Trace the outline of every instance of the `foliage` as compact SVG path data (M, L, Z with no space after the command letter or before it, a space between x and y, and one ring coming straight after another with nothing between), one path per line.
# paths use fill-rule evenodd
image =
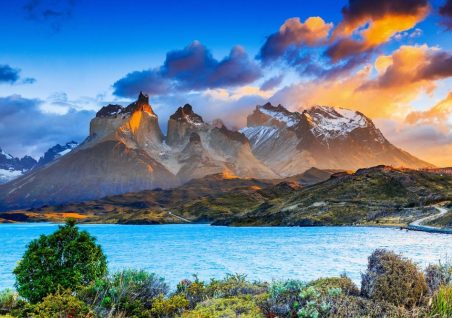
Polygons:
M183 295L179 294L175 294L168 298L164 298L162 294L154 300L152 304L152 308L150 311L153 317L163 318L179 316L181 315L183 311L189 307L189 302Z
M22 259L14 270L16 277L16 287L20 295L28 300L32 303L36 303L48 295L57 291L60 287L65 289L68 288L75 290L82 286L88 285L92 281L105 275L107 271L106 259L100 246L96 244L95 239L87 231L79 231L74 222L70 220L51 235L41 235L39 239L31 241Z
M194 274L194 279L193 281L186 279L180 282L177 286L176 293L181 294L189 301L189 308L192 309L196 307L196 305L202 301L207 299L206 286L204 282L200 281L198 277Z
M433 299L430 313L432 317L445 318L452 317L452 286L441 286L438 290Z
M428 291L427 285L423 275L414 263L392 252L382 249L376 249L369 258L367 270L362 276L362 283L361 292L363 296L379 301L385 301L393 304L397 306L403 306L407 308L411 308L422 303Z
M77 298L68 290L64 291L58 291L54 294L51 294L45 297L41 302L37 304L32 306L30 311L28 312L27 317L40 318L83 318L94 317L89 308L85 303Z
M436 264L432 264L427 267L425 271L425 277L429 289L429 293L432 295L438 290L441 285L447 285L452 284L452 264L448 263L449 262L444 263L440 263Z
M0 314L4 313L8 313L10 312L18 306L19 301L17 293L10 289L7 289L0 292Z
M266 292L268 287L265 283L251 283L246 280L246 275L235 274L235 275L228 274L223 280L212 279L206 287L206 293L209 298L213 298L232 297L242 295L256 295L261 294Z
M340 277L320 278L310 283L309 285L314 287L324 294L330 290L334 288L339 288L344 294L349 295L358 296L360 293L359 289L353 281L349 277L345 276Z
M155 275L142 270L133 270L129 269L114 274L110 277L98 280L89 286L80 293L80 297L90 304L99 316L110 314L140 317L148 317L154 299L162 295L166 295L169 289L163 279Z
M238 317L243 318L255 318L264 317L256 304L250 295L246 296L214 299L210 299L197 305L195 309L191 311L183 313L181 317L186 318L234 318Z

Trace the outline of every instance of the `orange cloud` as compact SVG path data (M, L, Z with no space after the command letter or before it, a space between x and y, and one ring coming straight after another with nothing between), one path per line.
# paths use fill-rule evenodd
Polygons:
M426 0L416 0L412 1L400 0L358 0L350 3L351 4L343 9L344 19L333 32L332 39L336 41L327 51L328 56L337 61L345 57L353 56L355 54L369 51L387 42L395 35L413 28L429 14L430 6Z
M435 81L452 76L452 70L448 71L447 63L451 57L440 49L435 49L425 46L403 46L392 54L379 56L374 63L366 65L357 72L345 77L307 82L285 88L274 95L273 100L277 103L296 106L301 108L310 106L314 104L320 104L343 107L358 110L373 118L396 118L402 121L412 110L411 103L422 93L432 94L437 86Z
M292 46L299 47L304 45L309 46L314 46L324 44L333 26L333 23L327 23L320 17L309 17L304 23L300 21L300 17L287 19L277 32L270 35L260 50L259 58L265 62L276 59L284 55L287 49Z
M447 132L451 130L452 124L452 90L446 98L441 101L435 105L431 108L425 111L415 111L410 113L406 118L406 122L410 124L430 124L439 127L442 131ZM452 152L451 155L452 158Z

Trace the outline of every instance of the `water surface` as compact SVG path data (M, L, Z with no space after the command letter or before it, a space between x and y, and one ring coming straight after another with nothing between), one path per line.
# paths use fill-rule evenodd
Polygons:
M413 232L391 228L350 227L314 227L310 228L290 227L215 227L207 225L81 225L80 227L94 235L102 246L108 258L109 270L113 271L124 268L135 268L144 269L161 275L174 287L181 279L190 278L192 274L198 274L201 279L221 278L227 273L242 273L247 275L249 279L266 280L292 278L310 280L320 277L340 275L345 272L356 282L360 282L360 273L365 270L368 255L376 248L387 248L410 257L422 267L452 255L452 235ZM0 224L0 289L13 286L14 278L11 273L17 261L21 258L29 241L43 234L49 234L57 228L55 224L37 223L33 224Z

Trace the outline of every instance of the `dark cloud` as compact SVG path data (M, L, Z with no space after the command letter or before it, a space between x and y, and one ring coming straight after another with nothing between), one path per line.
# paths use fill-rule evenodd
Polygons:
M53 31L58 32L65 21L71 17L75 6L78 0L28 0L23 7L25 13L25 17L30 20L42 23L48 24Z
M408 15L413 16L418 14L420 10L425 8L429 5L428 0L377 0L379 1L371 0L349 0L349 5L342 8L342 13L344 18L342 24L351 25L358 23L367 18L377 19L382 18L387 15L398 15L403 16Z
M452 29L452 0L446 0L446 1L443 6L440 7L439 12L440 14L443 18L443 23L448 29Z
M371 52L382 45L386 43L395 35L410 29L425 18L429 11L430 7L428 0L349 0L349 5L344 7L342 10L343 19L334 31L332 36L333 42L326 52L326 53L334 62L344 58L353 58L359 54Z
M10 83L10 84L14 83L18 81L20 77L19 75L20 71L19 69L12 68L11 66L7 65L0 65L0 83Z
M0 97L0 147L10 153L16 156L22 156L28 154L37 157L50 147L58 143L64 143L71 140L82 141L88 136L89 126L89 122L95 113L90 111L77 111L73 108L63 115L42 112L40 108L44 102L38 99L31 99L25 98L19 95L13 95L5 97Z
M8 65L4 64L5 65L0 65L0 84L3 83L15 84L20 82L24 84L31 84L37 81L33 78L26 78L21 80L23 81L18 81L21 79L20 74L21 70L17 68L14 68Z
M292 47L316 46L325 43L326 40L333 25L332 23L326 23L321 17L309 17L303 24L299 18L293 18L286 20L284 24L280 27L279 31L272 34L267 38L258 55L259 59L266 63L273 61L285 55L287 50Z
M279 75L270 78L263 83L260 88L263 92L264 91L270 90L278 86L282 81L284 77L283 75Z
M229 55L222 60L216 60L208 49L203 45L197 41L183 49L172 51L167 54L164 64L160 68L129 73L124 77L113 84L114 92L115 95L125 97L135 97L138 91L142 90L152 94L159 95L172 90L184 91L197 90L202 90L212 88L217 88L232 87L249 84L262 76L261 70L257 64L251 60L243 49L237 46L232 49Z
M361 89L386 88L391 88L412 85L421 81L430 82L447 78L452 76L452 54L449 52L429 48L425 46L403 46L393 53L391 65L386 68L386 70L375 79L368 82L361 86Z

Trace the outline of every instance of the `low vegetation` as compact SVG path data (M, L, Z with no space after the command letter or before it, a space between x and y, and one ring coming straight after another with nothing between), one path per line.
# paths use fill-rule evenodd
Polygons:
M374 251L369 257L367 270L362 274L361 289L347 276L323 278L308 282L293 279L289 280L266 282L253 282L238 274L228 275L222 280L214 279L206 283L195 277L181 281L174 290L170 290L164 279L145 271L128 269L110 274L106 273L105 259L99 246L95 244L94 238L79 230L71 221L51 235L43 236L31 243L15 271L17 291L7 290L0 292L0 317L87 318L103 317L116 318L132 317L137 318L168 318L172 317L195 318L266 318L375 317L409 317L441 318L452 317L452 266L447 263L430 265L423 271L409 260L393 252L381 249ZM61 261L68 265L62 273ZM80 247L83 254L73 252Z

